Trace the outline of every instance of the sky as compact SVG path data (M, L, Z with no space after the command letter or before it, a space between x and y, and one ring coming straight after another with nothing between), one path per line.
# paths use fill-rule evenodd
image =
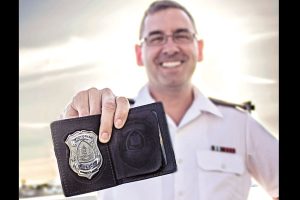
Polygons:
M147 80L145 69L136 65L134 50L134 46L138 41L138 32L141 18L145 9L153 1L147 0L115 0L111 1L99 0L19 0L19 107L20 161L27 161L51 156L52 144L49 124L57 118L67 104L78 91L92 87L102 88L109 87L119 96L134 97L140 88ZM238 0L179 0L191 13L194 17L199 35L204 41L204 61L198 64L193 81L205 95L232 102L239 103L250 100L255 104L257 110L251 114L277 137L279 136L278 129L278 85L279 81L278 48L278 0L254 0L250 1Z

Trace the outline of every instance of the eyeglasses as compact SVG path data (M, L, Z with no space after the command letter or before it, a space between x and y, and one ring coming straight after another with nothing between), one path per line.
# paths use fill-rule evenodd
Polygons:
M168 37L171 37L174 43L179 44L187 44L191 43L196 36L196 34L188 31L182 31L178 32L175 32L171 35L167 35L163 33L154 33L144 38L140 41L141 45L144 41L147 45L148 46L160 46L166 44L168 40Z

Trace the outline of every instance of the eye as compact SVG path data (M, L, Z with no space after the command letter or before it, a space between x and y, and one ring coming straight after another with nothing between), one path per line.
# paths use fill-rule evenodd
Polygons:
M160 44L164 41L164 37L165 36L161 35L155 34L157 35L151 35L147 38L147 42L151 45Z
M192 35L190 33L186 32L182 32L178 33L175 33L174 36L173 35L175 41L180 42L184 42L182 43L186 42L190 42L192 39Z

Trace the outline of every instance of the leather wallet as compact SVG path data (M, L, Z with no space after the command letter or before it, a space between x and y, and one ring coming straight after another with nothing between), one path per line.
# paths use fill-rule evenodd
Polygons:
M177 167L164 111L162 103L158 102L130 109L127 120L123 128L119 129L113 128L111 139L108 143L100 143L98 137L101 115L94 115L83 117L60 120L52 122L50 126L54 147L55 154L58 166L63 191L65 196L72 196L95 191L116 186L122 184L141 180L159 176L175 172Z

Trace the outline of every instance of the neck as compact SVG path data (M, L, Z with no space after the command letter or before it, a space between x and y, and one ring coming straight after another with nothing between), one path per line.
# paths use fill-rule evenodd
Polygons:
M151 95L156 101L160 101L163 103L165 111L168 115L168 116L172 118L176 125L179 125L180 122L186 112L191 105L193 101L194 97L193 90L193 86L190 84L184 87L169 88L165 89L160 87L157 88L149 84L149 90Z

